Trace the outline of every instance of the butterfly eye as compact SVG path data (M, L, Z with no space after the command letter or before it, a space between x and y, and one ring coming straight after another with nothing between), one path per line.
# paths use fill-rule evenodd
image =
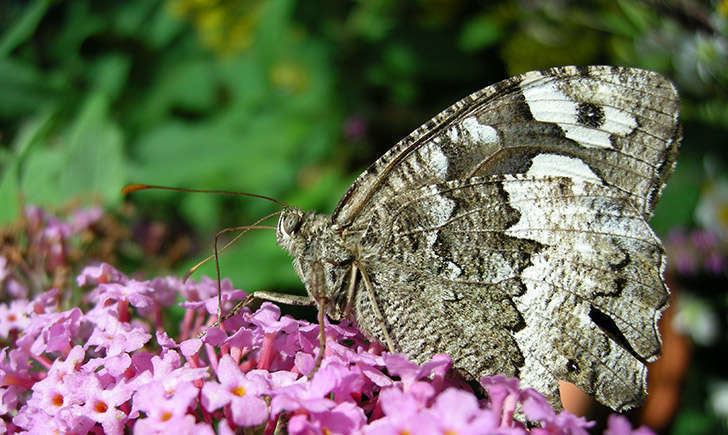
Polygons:
M293 212L295 213L290 213L285 216L282 223L282 229L285 234L291 235L297 231L301 227L302 218L300 214Z

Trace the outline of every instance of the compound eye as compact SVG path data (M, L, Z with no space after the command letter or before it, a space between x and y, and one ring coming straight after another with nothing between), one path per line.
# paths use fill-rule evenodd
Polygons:
M302 217L297 213L293 212L286 215L283 220L282 224L282 228L283 232L287 235L291 235L297 231L301 227Z

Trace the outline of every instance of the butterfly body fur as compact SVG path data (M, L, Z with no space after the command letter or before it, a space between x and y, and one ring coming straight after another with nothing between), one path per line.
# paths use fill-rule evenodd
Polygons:
M313 299L324 297L326 314L333 319L353 318L366 335L421 363L438 353L448 353L455 367L466 379L475 380L484 375L504 374L519 377L524 386L536 388L553 403L558 403L558 380L570 381L605 405L620 411L640 404L646 394L646 364L660 355L661 341L656 322L668 304L669 292L662 279L665 262L662 245L647 223L677 159L680 135L678 95L673 85L659 74L632 68L593 66L556 68L520 75L483 89L454 104L394 146L356 179L330 216L288 208L280 215L277 242L292 255L295 268ZM311 278L314 263L323 267L323 289L315 289Z

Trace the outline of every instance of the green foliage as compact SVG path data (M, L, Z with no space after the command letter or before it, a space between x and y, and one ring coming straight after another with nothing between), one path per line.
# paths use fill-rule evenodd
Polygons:
M674 434L694 434L692 435L724 433L728 430L725 423L722 422L715 416L700 410L686 410L679 415L674 425Z
M499 22L489 15L484 14L475 17L465 22L459 39L459 48L465 52L470 52L489 48L500 40L503 34L503 30Z
M255 24L248 27L248 35L237 35L257 42L236 53L210 51L201 45L206 28L191 31L186 18L182 3L127 2L103 6L86 1L62 3L36 2L24 9L8 9L8 15L18 17L0 41L0 91L3 95L0 111L7 131L17 139L5 155L0 191L5 206L0 217L6 223L16 216L22 202L58 206L71 200L98 201L112 208L121 203L120 188L129 181L188 187L238 189L287 199L295 186L298 172L330 157L343 120L333 93L329 45L295 27L290 0L258 2ZM271 210L270 205L244 200L230 211L219 196L136 194L133 201L161 219L159 212L176 214L190 226L208 233L225 225L241 224ZM232 19L249 20L248 10L237 10L232 2L207 5L219 9L197 12L203 18L222 13ZM272 243L264 249L287 260ZM243 277L247 271L226 270L228 276ZM241 264L254 251L243 249Z
M122 149L122 134L118 126L109 120L109 100L104 94L90 94L71 123L57 138L58 144L51 148L41 148L30 154L24 162L24 168L21 178L21 188L28 203L36 204L61 205L75 198L87 195L100 195L110 206L120 201L120 192L118 186L123 184L125 179Z
M675 171L664 191L662 197L655 207L654 217L649 222L658 234L665 236L671 228L690 227L694 220L694 211L699 198L700 188L704 180L703 169L698 160L688 154L679 160Z
M19 45L32 36L50 4L47 0L36 0L29 4L15 23L8 29L4 33L0 39L0 57L5 57L9 54Z

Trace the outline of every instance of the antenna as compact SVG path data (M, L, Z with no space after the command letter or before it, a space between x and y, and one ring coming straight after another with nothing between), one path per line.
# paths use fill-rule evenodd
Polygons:
M134 192L142 190L165 190L194 193L202 193L223 194L228 195L243 196L267 200L287 208L291 208L289 205L283 202L267 196L243 192L239 192L220 190L190 189L155 185L141 184L128 184L121 191L124 196Z
M218 254L240 238L251 229L270 229L275 230L276 226L263 226L258 224L274 216L282 213L282 210L268 215L258 220L254 224L249 225L226 228L220 231L216 234L213 247L214 253L191 268L185 275L183 281L186 281L192 273L209 260L214 258L215 262L217 277L218 299L218 322L222 324L221 280L220 268ZM285 208L291 208L288 204L267 196L242 192L219 190L196 189L182 188L145 184L128 184L120 191L124 196L140 190L164 190L195 193L203 193L233 195L264 199L279 205ZM220 249L217 246L220 236L224 233L233 231L242 231Z
M233 229L226 228L221 232L238 229L242 231L217 251L219 253L223 251L234 243L251 229L274 229L276 227L258 226L258 224L265 221L274 216L279 215L283 212L277 211L261 218L252 224L244 227L236 227ZM203 265L215 257L215 255L213 254L202 260L188 270L185 274L182 280L184 282L198 269ZM220 234L216 235L215 247L217 244L217 239Z

